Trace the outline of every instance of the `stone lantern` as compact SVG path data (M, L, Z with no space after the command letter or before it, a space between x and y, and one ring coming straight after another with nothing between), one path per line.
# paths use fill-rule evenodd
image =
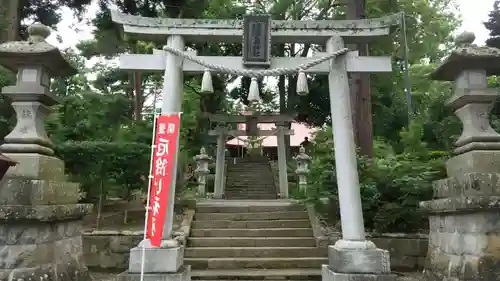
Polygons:
M198 196L204 198L206 197L206 177L210 172L209 168L208 167L209 162L213 160L212 159L207 153L206 155L206 150L203 146L200 150L200 154L195 156L194 159L196 161L197 167L195 171L196 176L197 174L198 190Z
M45 118L50 112L50 106L57 104L57 99L50 89L50 77L71 76L77 71L65 60L59 50L45 41L51 32L45 25L35 24L28 28L29 39L25 41L6 42L0 45L0 65L18 74L16 84L2 88L2 94L10 98L17 117L17 122L13 130L5 138L5 142L0 148L0 152L18 164L8 169L0 185L0 232L4 238L1 246L3 252L0 275L0 280L91 280L83 258L83 253L81 232L83 216L91 211L91 204L79 204L80 188L77 183L67 182L64 172L64 161L54 156L53 146L46 133L44 126Z
M447 178L434 182L434 197L432 201L421 202L421 207L429 213L429 247L425 272L426 280L455 280L459 281L472 280L497 280L500 275L500 253L499 249L500 233L500 151L500 136L490 125L489 114L498 95L498 89L488 89L487 76L500 74L500 49L472 45L475 36L471 33L464 33L457 38L457 47L445 61L430 75L433 80L454 81L454 92L447 104L463 124L462 133L455 143L456 147L454 151L456 155L446 162Z
M298 175L299 183L299 190L305 192L307 191L307 176L309 172L309 164L311 160L310 156L305 153L305 149L302 145L299 150L299 154L293 159L297 162L296 174Z

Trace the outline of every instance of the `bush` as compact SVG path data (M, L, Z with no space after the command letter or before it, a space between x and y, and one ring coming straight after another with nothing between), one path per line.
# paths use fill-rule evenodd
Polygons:
M133 190L140 189L146 189L148 185L147 180L149 171L151 150L150 145L139 143L115 142L92 142L67 142L62 144L56 145L56 154L65 161L66 171L70 176L72 180L80 183L82 190L86 195L86 201L96 202L99 197L102 186L104 194L114 192L122 198L130 199Z
M418 126L409 131L405 131L401 133L402 138L401 143L406 151L399 153L395 153L391 146L378 140L374 146L375 151L373 159L359 158L358 165L364 220L367 230L379 232L414 232L427 228L427 216L418 207L419 202L432 199L432 181L445 177L444 160L448 153L432 151L427 151L425 143L415 141L420 135L418 131ZM307 199L313 202L318 206L318 210L329 223L336 224L340 218L339 213L334 153L331 128L316 133L314 146L311 152L312 159L309 178L311 192L308 191Z

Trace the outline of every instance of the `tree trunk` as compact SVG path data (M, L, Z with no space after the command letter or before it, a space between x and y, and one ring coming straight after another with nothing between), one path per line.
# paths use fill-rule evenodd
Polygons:
M371 158L373 154L373 132L371 102L370 75L367 73L350 73L350 80L351 107L353 120L353 126L356 146L360 148L360 154ZM365 18L365 6L366 0L351 0L348 5L347 18L350 19L358 19ZM347 47L352 50L359 50L359 55L364 56L368 54L368 48L367 44L361 44L357 45L348 45Z
M19 31L20 19L19 15L20 5L20 0L0 0L0 42L13 41L17 40L19 37Z
M141 73L139 72L134 72L134 113L135 121L140 121L142 118L143 94L142 96L142 84Z

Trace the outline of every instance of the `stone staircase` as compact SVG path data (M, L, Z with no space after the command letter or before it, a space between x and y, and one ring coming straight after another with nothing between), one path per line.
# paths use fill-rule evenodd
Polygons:
M327 249L317 248L307 213L304 207L290 201L280 200L260 200L256 201L244 200L223 201L212 200L198 204L185 254L185 263L192 266L192 280L320 280L321 274L321 265L327 263Z
M233 159L229 160L227 166L226 176L225 199L277 199L277 191L274 179L274 175L272 171L268 160L266 157L254 156L255 157L238 158L235 163Z

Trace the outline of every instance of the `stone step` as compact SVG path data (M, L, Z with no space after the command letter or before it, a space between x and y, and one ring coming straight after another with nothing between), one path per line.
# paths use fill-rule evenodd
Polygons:
M191 275L191 280L206 281L212 280L223 281L241 280L250 281L274 281L293 280L314 281L320 281L322 276L318 276L316 279L312 278L300 279L288 279L284 276L269 277L253 278L247 279L249 278L238 278L236 275L233 279L225 278L227 279L216 278L218 279L203 278L199 279L196 277L193 278ZM208 269L206 270L211 270L209 269Z
M270 194L248 194L242 193L240 194L226 194L225 197L227 199L247 200L272 200L277 199L277 195L276 193Z
M251 268L255 269L259 268L266 269L281 269L304 268L321 268L321 264L328 264L328 259L321 257L312 257L290 258L277 257L275 258L212 258L208 259L204 258L185 258L184 263L191 266L192 269L232 269Z
M236 193L234 194L240 193L245 194L252 193L259 194L263 193L267 194L272 193L276 193L276 188L272 187L265 187L267 188L251 189L247 190L236 188L226 188L225 192L226 194L231 193Z
M275 185L273 181L269 182L260 182L256 183L240 182L232 182L226 185L226 190L230 188L241 189L247 190L262 189L275 188Z
M263 193L268 193L272 192L276 193L276 188L272 187L268 187L255 189L246 189L248 190L232 187L228 187L230 188L226 188L225 192L228 193L246 193L244 194L250 193L254 193L258 194Z
M215 279L203 278L199 279L196 277L191 277L191 280L204 281L214 280L221 281L243 280L248 281L275 281L292 280L296 280L298 279L294 279L288 279L284 276L271 277L253 278L248 279L246 278L239 278L235 275L234 279L228 279L230 278L224 279L219 278ZM319 278L313 279L314 278L299 279L298 280L308 281L319 281L321 280L321 276L317 277ZM209 270L211 269L206 269Z
M290 204L292 205L274 206L243 206L245 205L239 206L196 206L196 213L236 213L259 212L263 212L286 211L305 211L304 206L297 204Z
M279 228L257 229L216 229L212 228L210 229L195 229L191 230L191 237L312 237L313 235L312 229L308 228Z
M257 172L253 172L250 174L244 174L246 175L236 174L231 175L226 174L227 178L233 180L231 181L239 182L254 181L261 180L259 181L265 180L269 180L274 178L274 175L261 172L262 171L255 171Z
M297 219L308 219L308 214L304 211L280 211L276 212L272 212L262 213L258 212L254 213L253 212L243 213L206 213L196 214L194 219L199 221L204 220L231 220L235 221L254 220L264 220Z
M307 228L311 227L309 220L266 220L258 221L260 220L250 221L240 221L222 220L217 221L192 221L192 230L198 229L209 228L229 229L234 228L259 228L263 229L270 228Z
M225 193L226 195L235 196L248 196L252 195L259 196L263 195L264 196L269 195L276 196L276 192L275 190L273 191L264 191L258 192L248 191L249 192L242 191L226 191Z
M274 179L274 177L268 177L264 176L260 178L255 175L251 176L253 177L242 178L237 176L231 177L227 177L226 181L230 184L236 184L240 185L242 184L246 184L246 186L250 186L250 184L269 183L273 183Z
M264 183L261 183L257 184L243 184L239 185L233 184L226 186L226 191L243 191L247 192L252 191L266 191L276 189L274 185L275 184Z
M270 175L264 174L261 172L254 172L250 175L244 175L246 176L237 175L227 175L226 173L227 179L229 179L235 182L248 182L255 181L253 182L260 181L268 181L274 178L274 175Z
M236 175L238 174L230 175L226 175L228 179L231 179L236 182L258 181L260 181L269 180L275 177L273 176L275 175L268 174L270 175L260 172L254 172L254 173L246 175Z
M188 247L315 247L316 243L315 239L311 237L188 237Z
M320 268L296 269L248 269L226 270L216 269L218 270L192 270L191 275L193 280L215 280L219 281L224 280L245 280L250 281L257 280L261 281L265 279L267 281L274 280L278 280L282 281L287 280L321 280L321 268Z
M234 257L234 258L251 257L290 257L288 258L297 257L327 257L328 253L327 248L307 247L194 247L185 249L185 257L200 258L210 258L225 257L229 258Z
M231 186L231 185L247 187L253 187L252 183L253 184L258 185L274 185L274 177L272 178L266 178L258 179L260 178L247 179L241 180L243 179L233 179L228 182L227 185Z
M244 163L244 162L233 164L235 163L228 163L228 168L258 168L262 167L269 168L270 166L271 165L267 162L248 162Z
M265 175L271 175L273 174L271 169L268 167L264 167L266 168L257 169L251 168L231 169L227 169L226 171L226 175L244 176L248 176L246 177L253 175L255 176L256 175L251 173L256 172L262 172L264 176Z
M230 170L226 171L226 176L229 177L237 179L250 179L262 176L266 178L269 178L275 175L271 171L263 170L255 170L235 171L228 171Z
M275 188L274 184L262 184L254 185L250 186L246 184L237 185L235 184L231 184L226 187L226 191L266 191L275 189Z
M228 200L244 200L248 199L257 200L272 200L277 199L277 195L275 194L273 195L227 195L224 197Z
M233 166L231 167L227 167L227 168L226 172L234 174L235 173L239 173L247 175L251 174L250 173L250 172L261 171L267 174L273 173L270 166L265 166L257 167L253 166L243 167L237 167Z

